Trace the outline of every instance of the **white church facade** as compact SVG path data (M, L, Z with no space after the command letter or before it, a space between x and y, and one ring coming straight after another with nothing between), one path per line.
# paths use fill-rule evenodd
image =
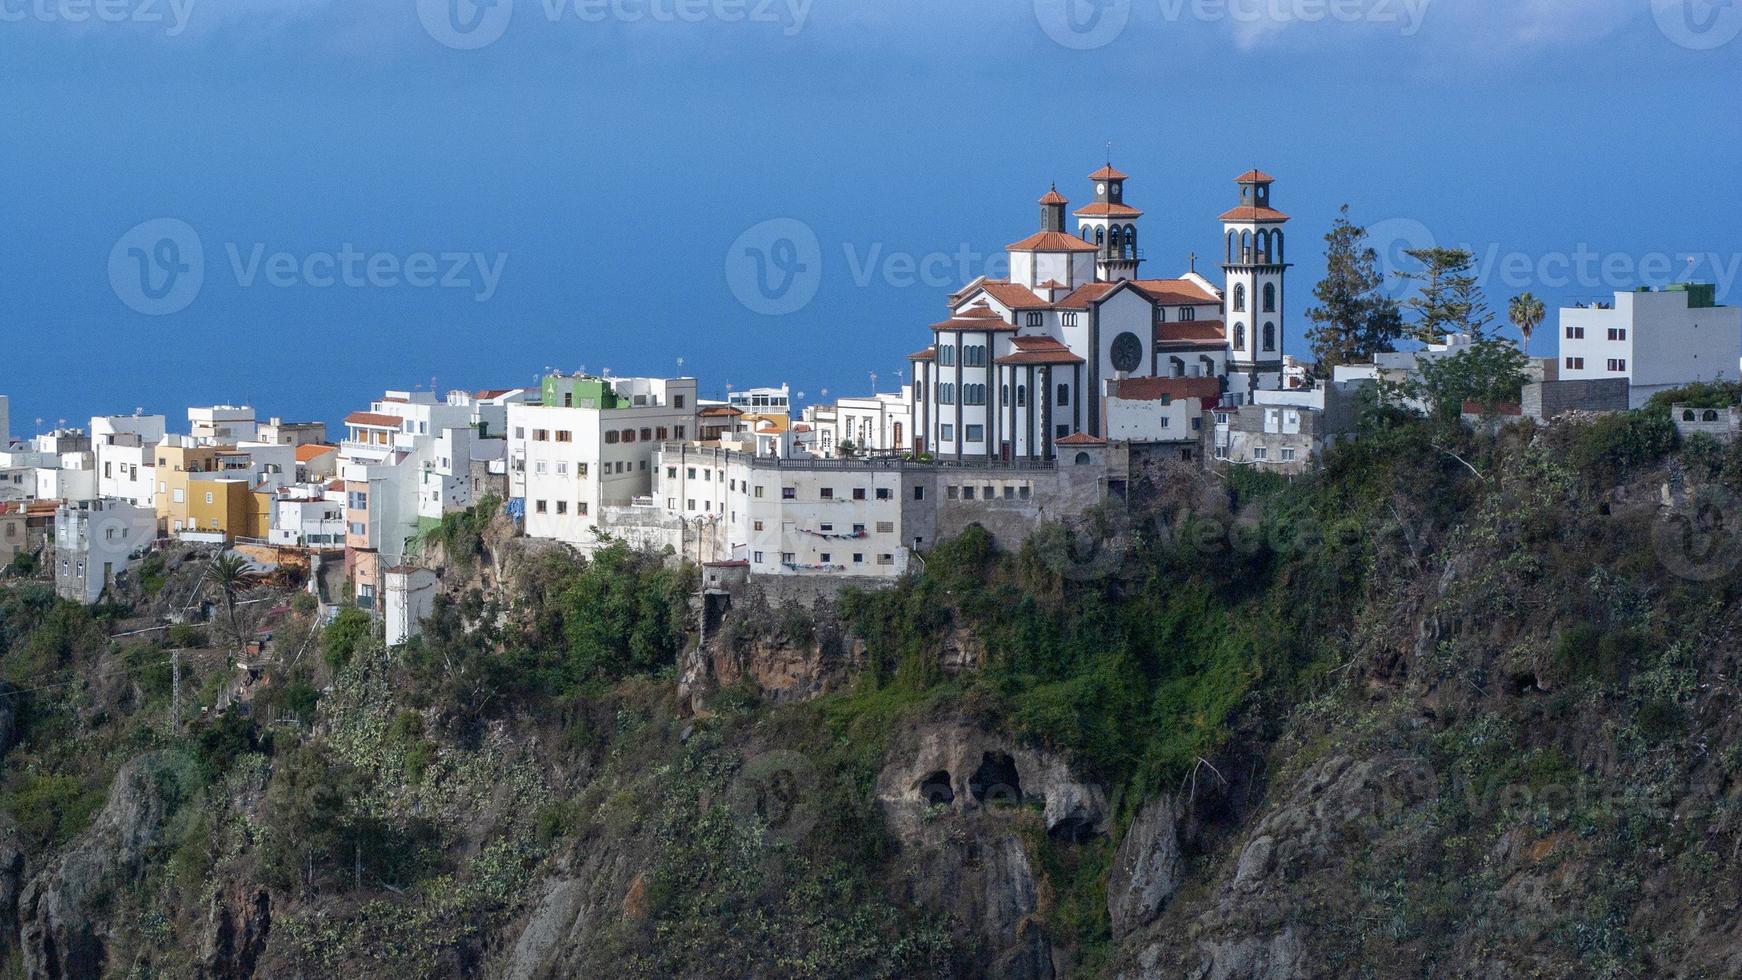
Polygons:
M914 452L949 462L1054 460L1060 440L1107 439L1106 397L1120 382L1140 378L1217 378L1225 404L1247 404L1253 391L1282 387L1286 265L1283 226L1289 218L1271 206L1272 178L1255 169L1237 178L1239 204L1220 217L1227 245L1223 270L1228 292L1191 269L1177 279L1142 278L1139 222L1144 213L1126 201L1127 176L1109 165L1090 176L1096 198L1075 212L1076 232L1066 231L1067 200L1054 188L1040 199L1040 230L1008 247L1009 277L980 277L949 297L949 318L932 325L933 343L912 355Z

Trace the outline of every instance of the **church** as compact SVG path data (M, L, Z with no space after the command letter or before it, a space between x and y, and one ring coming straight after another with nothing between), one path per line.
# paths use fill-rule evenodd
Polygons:
M1237 177L1238 205L1220 216L1226 245L1221 288L1192 269L1175 279L1142 278L1141 211L1126 200L1127 175L1109 165L1090 175L1095 199L1074 212L1076 232L1066 231L1067 200L1055 187L1039 200L1039 231L1008 246L1009 276L978 278L949 297L949 317L931 326L933 343L912 355L914 452L946 461L1044 460L1057 458L1057 447L1104 441L1104 397L1121 382L1146 378L1216 378L1224 405L1248 404L1254 391L1282 387L1286 261L1284 226L1289 217L1271 206L1273 178L1256 169Z

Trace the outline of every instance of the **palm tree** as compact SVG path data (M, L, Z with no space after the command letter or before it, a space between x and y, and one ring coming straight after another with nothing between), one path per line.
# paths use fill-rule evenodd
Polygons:
M236 616L236 594L251 585L254 578L249 562L239 555L232 552L225 552L214 558L208 569L208 575L223 595L230 627L237 644L239 655L242 640Z
M1546 316L1545 305L1530 292L1526 292L1512 298L1509 304L1509 319L1520 330L1522 337L1522 345L1521 350L1528 354L1530 339L1536 327L1542 323Z

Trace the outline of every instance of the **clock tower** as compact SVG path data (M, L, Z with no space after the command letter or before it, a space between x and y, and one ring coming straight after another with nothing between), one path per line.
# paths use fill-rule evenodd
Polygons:
M1225 318L1229 344L1231 389L1248 393L1256 389L1279 389L1282 385L1286 263L1283 226L1290 218L1272 206L1271 189L1275 179L1255 168L1235 179L1240 193L1239 205L1221 216L1226 240L1225 283Z
M1110 282L1135 278L1142 258L1137 241L1137 221L1144 212L1126 204L1124 183L1130 178L1110 165L1090 175L1095 195L1094 201L1075 212L1081 237L1097 247L1097 275L1100 280Z

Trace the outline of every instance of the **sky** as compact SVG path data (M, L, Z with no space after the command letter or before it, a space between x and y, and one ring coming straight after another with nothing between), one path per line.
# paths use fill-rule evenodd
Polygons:
M13 435L138 408L184 420L189 404L249 403L265 416L336 421L389 389L526 386L544 369L699 377L704 395L787 382L810 403L895 386L956 285L1000 267L1003 246L1037 230L1037 200L1052 183L1079 204L1093 194L1087 175L1109 159L1129 175L1148 276L1179 276L1194 253L1218 282L1219 214L1235 204L1234 176L1255 166L1277 177L1272 201L1291 215L1288 350L1301 354L1311 287L1323 272L1322 237L1344 203L1394 268L1402 248L1433 244L1471 247L1495 309L1527 289L1554 306L1692 276L1742 303L1742 3L1709 0L485 0L37 0L0 0L0 394L11 395ZM1553 315L1532 353L1554 354Z

